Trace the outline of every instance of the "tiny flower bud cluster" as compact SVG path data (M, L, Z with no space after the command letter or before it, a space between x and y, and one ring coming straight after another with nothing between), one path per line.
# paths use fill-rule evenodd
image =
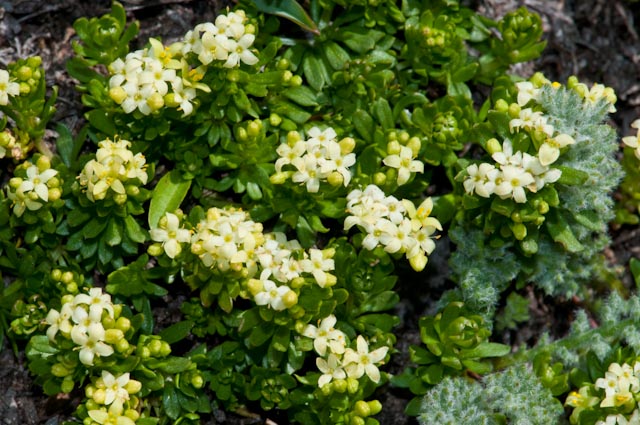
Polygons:
M46 322L49 326L46 333L50 341L55 343L57 335L70 340L78 346L80 362L88 366L93 366L96 357L108 357L114 353L114 345L120 352L129 348L123 334L130 328L130 321L124 317L119 317L120 306L112 303L110 295L102 292L102 288L91 288L87 294L83 293L75 296L68 295L63 297L63 301L60 311L51 308L46 318Z
M574 391L568 395L565 404L575 408L572 417L572 424L574 416L577 420L582 410L593 408L597 405L601 408L610 408L621 409L625 412L632 412L629 416L621 414L608 414L605 420L598 420L595 425L624 424L640 424L640 413L637 402L640 395L640 362L636 361L633 366L626 363L621 365L617 363L611 363L604 377L597 379L591 390L591 385L583 386L578 392Z
M401 145L396 141L390 141L387 146L387 151L388 155L383 160L384 165L397 170L397 182L398 186L406 184L409 180L412 173L424 173L424 163L416 159L421 147L421 141L416 137L409 140L406 146Z
M45 203L55 201L59 199L62 193L60 179L56 177L58 173L56 170L51 168L51 164L49 158L45 156L40 156L35 165L28 161L26 161L17 168L15 172L16 176L9 181L7 197L13 202L13 213L19 217L23 215L26 210L33 211L39 210Z
M585 83L580 83L576 77L572 75L567 82L567 87L571 89L581 96L590 106L598 103L603 100L610 104L608 111L610 113L616 113L615 103L617 102L617 97L614 90L610 87L607 87L601 84L594 83L590 89Z
M198 223L191 240L191 252L197 255L205 266L219 269L224 272L230 270L238 272L244 269L249 276L255 275L257 268L254 253L256 249L264 240L262 224L251 221L249 214L239 209L231 208L227 209L211 208L207 211L206 219Z
M301 331L302 335L313 339L314 349L320 357L316 358L316 365L322 374L318 380L318 387L322 389L333 381L333 385L326 387L328 391L334 390L339 391L341 387L348 386L348 380L357 380L366 374L375 383L380 382L380 372L376 364L382 363L390 347L381 347L373 351L369 351L369 345L362 335L358 335L356 342L356 349L348 348L345 334L334 327L337 321L335 315L330 315L318 322L318 326L308 325ZM357 389L357 383L350 383Z
M79 177L79 184L86 189L86 197L93 202L106 199L109 195L120 206L126 202L127 196L139 192L138 186L147 184L146 162L145 157L140 153L134 155L130 150L131 143L125 140L112 141L107 139L100 142L95 159L88 162L84 167Z
M514 153L511 142L507 139L503 144L500 151L495 152L492 156L499 168L492 164L486 163L468 165L466 170L467 176L463 183L466 192L470 195L474 193L482 197L489 198L492 194L496 194L502 199L512 199L518 203L525 203L527 199L525 189L533 193L542 189L545 184L552 183L558 180L561 175L561 171L557 169L552 169L541 164L539 158L524 152L518 151Z
M165 47L158 40L150 39L151 48L131 52L123 60L119 58L108 66L111 76L109 83L109 95L127 114L137 110L143 114L148 115L160 109L166 105L179 108L188 116L193 110L192 100L196 97L196 92L193 86L193 78L185 78L177 73L187 64L173 57L179 54L180 44ZM191 72L190 76L194 77L198 74Z
M276 151L280 157L275 164L276 173L270 179L275 184L281 184L289 178L295 183L304 184L308 192L315 193L319 191L321 182L326 181L332 186L347 186L351 179L350 167L355 164L356 156L352 152L355 146L355 141L351 138L344 138L339 143L336 139L337 135L334 129L330 127L324 130L314 126L307 132L308 140L303 140L298 132L290 132L287 137L287 142L280 145ZM294 169L290 171L282 171L284 166L290 166Z
M208 65L214 61L224 61L222 66L228 68L238 67L240 62L250 65L254 65L258 62L258 58L250 49L255 40L253 24L246 24L247 19L244 11L240 10L217 16L214 23L210 22L199 24L185 35L182 53L186 55L192 52L196 55L201 64Z
M4 158L8 150L10 152L10 156L16 159L22 158L23 154L22 150L16 140L12 133L8 130L3 130L5 131L0 132L0 158Z
M334 285L338 279L331 273L335 268L333 257L335 250L329 248L323 250L315 249L303 250L298 241L288 240L283 233L263 233L262 225L251 220L249 214L241 210L232 208L226 209L210 208L207 212L206 218L196 225L195 229L180 228L181 211L176 214L168 213L160 220L159 227L150 231L151 239L157 243L150 246L149 252L153 255L158 255L163 251L171 258L176 258L182 251L182 243L190 243L190 251L199 257L205 266L223 272L233 272L248 280L248 287L257 305L267 305L275 310L280 311L297 304L297 294L288 285L295 281L298 288L306 277L311 277L321 287L328 287ZM252 278L259 274L258 280Z
M422 270L427 262L427 256L435 249L435 244L431 236L438 230L443 230L440 223L435 217L429 217L432 209L432 203L431 198L426 198L417 210L410 200L399 200L392 196L385 196L384 192L376 185L369 185L363 190L358 189L351 191L347 197L347 211L350 215L345 220L344 229L347 230L356 225L364 231L366 235L362 243L363 247L369 250L373 250L378 246L383 246L385 251L392 253L404 253L413 268L418 271Z
M640 119L636 119L631 125L632 128L637 129L637 132L635 136L627 136L622 138L623 143L628 146L634 149L634 153L637 158L640 159Z
M11 80L10 75L8 71L0 68L0 105L5 106L9 104L9 97L14 97L20 95L20 84L16 82Z

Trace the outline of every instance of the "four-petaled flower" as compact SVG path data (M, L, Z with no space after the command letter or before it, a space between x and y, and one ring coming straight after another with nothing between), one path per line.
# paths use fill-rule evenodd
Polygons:
M344 354L342 362L347 375L352 378L358 379L365 374L374 382L377 383L380 381L380 372L376 364L383 361L390 347L384 346L370 352L368 343L362 335L358 335L356 343L357 350L347 349Z
M389 167L398 169L397 184L400 185L407 183L411 176L411 173L424 173L424 163L418 160L416 160L412 149L406 146L402 146L399 153L390 155L383 159L384 164Z
M180 221L177 215L167 212L163 220L160 221L160 227L158 228L151 229L149 233L152 240L156 242L161 242L165 253L169 257L173 259L180 254L182 250L181 243L191 242L191 233L188 229L180 228Z

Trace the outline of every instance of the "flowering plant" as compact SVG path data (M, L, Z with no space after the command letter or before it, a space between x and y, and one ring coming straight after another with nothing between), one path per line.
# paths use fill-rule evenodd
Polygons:
M48 98L40 59L21 59L0 72L0 159L6 165L0 203L0 269L7 281L0 300L0 323L15 345L25 345L29 367L46 394L73 393L81 400L73 416L87 424L197 424L222 411L314 424L375 425L384 414L385 390L408 388L415 397L405 409L424 423L503 423L530 417L547 424L562 418L561 403L575 408L570 420L626 421L635 421L636 370L614 357L624 344L639 353L634 324L638 298L611 298L601 329L588 330L580 316L570 337L518 350L496 341L495 328L513 328L529 318L518 291L525 286L551 297L574 296L592 302L594 283L609 271L600 251L608 244L607 225L614 215L611 193L623 176L613 130L601 121L615 110L615 93L602 85L588 86L571 77L564 86L537 73L527 80L506 74L511 64L535 58L544 46L540 18L523 7L494 22L453 1L355 2L312 0L308 12L296 2L243 1L170 41L150 37L131 52L139 24L128 23L125 8L115 1L106 16L77 19L69 74L78 80L87 124L80 130L59 125L53 143L43 142L44 130L54 111L55 88ZM398 294L418 285L430 308L418 322L421 345L398 344L395 330L402 321ZM406 347L412 365L402 370L395 361ZM611 370L594 379L595 358L600 368L609 360ZM447 290L434 284L448 260L451 272L439 276ZM632 135L623 142L637 149Z

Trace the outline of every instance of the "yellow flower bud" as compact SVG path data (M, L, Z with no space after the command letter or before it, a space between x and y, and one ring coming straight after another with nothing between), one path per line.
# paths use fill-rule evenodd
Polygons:
M418 155L421 148L421 142L419 138L414 136L415 137L410 138L408 142L407 141L407 146L411 149L413 156L417 156Z
M339 142L341 155L346 155L350 153L355 149L356 143L354 139L350 137L345 137Z
M381 412L382 408L382 405L380 401L376 400L372 400L368 402L367 402L369 406L370 410L370 415L375 415Z
M298 300L298 296L294 291L290 291L283 295L282 300L284 305L288 308L292 307L297 304Z
M284 184L287 180L289 176L289 174L285 172L277 172L269 177L270 182L275 185Z
M282 119L278 114L274 113L272 113L269 118L269 122L272 126L276 127L280 125L282 123Z
M520 116L521 108L517 103L511 103L513 104L509 105L508 110L509 116L512 118L517 118Z
M490 138L486 143L486 147L489 154L492 155L498 152L502 152L502 147L498 140L494 138Z
M347 390L347 381L344 379L337 379L332 382L334 392L343 393Z
M115 86L117 87L112 87L109 91L109 97L116 103L120 105L127 98L127 94L125 90L121 87L119 86Z
M398 155L401 151L401 146L399 142L394 140L394 141L389 142L387 145L387 154L390 155Z
M370 416L371 412L369 405L366 401L362 400L358 400L355 404L354 408L354 412L359 416L362 417L366 417Z
M337 187L343 184L344 182L344 178L340 172L336 171L332 171L327 178L327 182L333 187Z
M374 174L373 179L373 183L378 186L383 186L386 182L386 180L387 178L385 174L381 172L378 172Z
M127 383L124 388L129 394L135 394L139 392L141 390L142 386L141 382L136 380L130 379Z
M262 292L263 288L263 284L261 280L255 279L250 279L247 283L247 287L250 293L254 296L259 293Z
M106 399L106 393L105 389L99 388L101 389L97 389L94 391L92 399L98 404L104 404Z
M120 340L124 339L124 333L119 329L114 328L110 329L105 330L105 342L112 345L117 344Z
M56 187L57 188L52 188L48 190L48 200L49 202L53 202L59 200L61 197L62 193L61 189Z
M46 170L51 168L51 162L48 156L43 155L38 158L36 165L39 172L43 172Z

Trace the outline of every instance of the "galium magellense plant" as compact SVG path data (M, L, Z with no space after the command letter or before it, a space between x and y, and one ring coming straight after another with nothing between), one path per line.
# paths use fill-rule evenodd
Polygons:
M601 327L591 330L582 311L565 340L541 339L535 347L517 349L492 341L494 329L514 328L528 319L526 300L517 293L525 284L552 297L577 296L594 305L593 284L609 272L600 252L608 244L607 225L617 213L619 223L634 222L627 205L636 197L632 181L623 181L626 203L615 208L611 194L625 174L615 155L619 147L613 130L601 122L616 109L614 91L599 84L589 87L572 77L564 86L537 73L528 80L507 74L510 65L537 57L544 47L540 17L521 8L494 22L453 1L352 2L312 0L308 12L295 2L243 1L174 40L142 39L138 51L129 48L139 29L118 2L104 16L78 19L69 72L79 83L87 125L75 132L58 123L55 147L42 138L55 110L56 89L47 90L40 58L19 59L0 72L0 157L5 165L0 203L0 268L7 283L0 299L0 323L17 350L25 344L29 367L46 394L74 393L83 399L73 416L86 424L197 424L219 409L247 414L254 411L311 424L374 424L383 408L381 388L404 387L416 396L405 409L424 423L497 423L529 421L536 423L635 423L639 340L635 325L638 298L611 297L600 311ZM421 345L409 348L412 365L395 374L387 364L395 357L398 290L410 284L431 292L429 260L452 241L450 289L429 301L438 311L419 320ZM179 322L159 321L153 310L177 293L182 301ZM627 150L624 169L630 176L635 166ZM491 95L478 103L480 86L491 87ZM291 20L300 31L282 25L282 17ZM637 149L635 136L623 140Z

